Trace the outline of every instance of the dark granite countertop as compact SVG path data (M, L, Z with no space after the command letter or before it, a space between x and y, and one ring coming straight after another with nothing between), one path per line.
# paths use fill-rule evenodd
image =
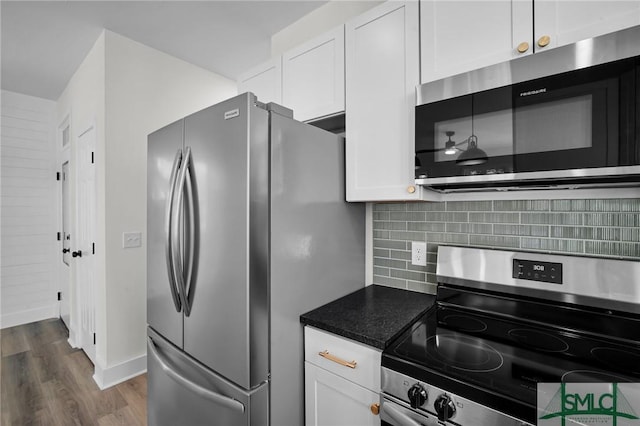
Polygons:
M406 290L376 285L371 285L304 314L299 319L305 325L309 325L380 349L384 349L419 317L431 307L435 301L435 296Z

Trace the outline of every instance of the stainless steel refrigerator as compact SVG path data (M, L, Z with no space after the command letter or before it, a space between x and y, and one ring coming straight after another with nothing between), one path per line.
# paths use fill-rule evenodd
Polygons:
M249 425L300 426L304 423L303 332L298 315L364 286L364 205L345 202L344 138L292 119L291 111L274 104L263 105L249 92L180 119L148 136L147 316L148 320L148 425Z

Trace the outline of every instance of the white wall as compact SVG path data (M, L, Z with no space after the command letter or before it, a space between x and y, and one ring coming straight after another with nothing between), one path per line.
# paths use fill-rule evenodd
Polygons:
M272 36L271 41L271 54L273 58L278 55L344 23L348 20L383 2L383 0L378 1L360 0L353 1L347 0L333 0L318 8Z
M7 91L1 91L1 136L0 140L1 172L1 222L0 309L2 313L0 323L3 328L57 316L58 308L54 258L56 245L56 211L50 207L56 203L55 158L55 102Z
M103 319L106 329L106 347L100 350L107 369L115 368L138 358L146 353L146 160L148 134L184 116L235 95L237 91L237 83L111 32L106 31L106 138L104 162L106 174L105 197L105 240L106 272L105 291L106 311ZM143 247L122 249L122 232L141 231L143 235Z
M235 82L175 58L109 31L105 30L74 75L57 103L57 124L61 123L69 114L71 125L71 159L75 158L75 139L93 123L96 128L96 189L97 193L96 284L96 361L94 378L100 387L108 387L146 369L146 146L149 133L186 115L235 95L237 90ZM122 232L139 231L143 234L143 247L122 249ZM71 327L79 331L76 315L72 312ZM76 177L72 165L71 180ZM76 296L72 291L72 305ZM75 202L73 191L70 201Z

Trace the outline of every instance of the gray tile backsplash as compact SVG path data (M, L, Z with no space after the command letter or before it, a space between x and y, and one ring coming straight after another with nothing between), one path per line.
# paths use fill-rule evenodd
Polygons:
M431 293L435 292L436 280L436 252L439 244L448 244L477 247L512 249L640 260L640 199L584 199L580 200L517 200L428 202L410 203L381 203L373 205L373 283ZM411 241L427 241L427 267L411 265Z

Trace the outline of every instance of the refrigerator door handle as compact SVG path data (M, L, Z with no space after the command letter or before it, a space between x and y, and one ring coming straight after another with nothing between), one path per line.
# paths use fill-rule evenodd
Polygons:
M177 191L174 200L173 210L177 213L177 220L173 221L171 225L171 230L172 240L179 242L172 245L172 254L174 274L183 308L186 316L190 314L186 292L184 271L183 266L183 260L184 254L181 250L182 242L182 220L181 220L183 208L184 189L191 156L191 151L190 147L186 147L184 154L182 163L178 174L176 186Z
M149 336L147 340L147 345L151 354L158 362L163 370L168 376L179 384L200 396L238 412L244 413L246 407L239 401L212 391L201 386L185 378L173 370L162 357L156 348L155 344Z
M185 315L189 317L191 310L190 296L191 290L191 283L193 276L193 271L196 253L195 252L196 225L195 218L195 205L193 185L192 181L193 173L193 161L189 161L187 169L185 184L187 207L186 209L188 216L189 231L187 244L190 249L184 252L189 254L188 258L185 253L185 259L187 269L186 274L184 291L185 299Z
M173 213L173 203L179 164L182 158L182 151L179 149L175 157L173 164L169 182L170 184L165 213L165 230L166 234L165 247L165 252L169 284L174 305L177 312L181 312L181 301L176 286L176 282L174 276L174 264L172 256L173 252L173 242L171 232Z

